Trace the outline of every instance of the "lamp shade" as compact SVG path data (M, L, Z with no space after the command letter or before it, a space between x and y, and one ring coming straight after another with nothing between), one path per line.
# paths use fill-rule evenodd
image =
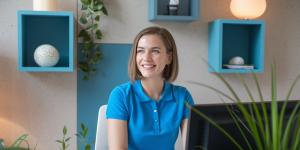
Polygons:
M59 9L57 8L58 6L57 0L33 0L33 10L38 11L56 11Z
M230 11L231 9L232 14L238 18L243 19L254 19L259 17L265 12L266 8L266 0L231 0L230 7Z

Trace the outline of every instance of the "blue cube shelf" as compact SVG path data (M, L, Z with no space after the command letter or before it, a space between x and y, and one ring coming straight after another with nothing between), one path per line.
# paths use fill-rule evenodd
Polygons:
M199 1L201 0L179 0L178 14L176 15L169 15L168 13L168 9L169 1L171 0L148 0L149 4L148 13L149 11L149 21L194 21L198 20L199 16Z
M265 29L265 25L264 21L260 20L233 20L217 19L219 20L212 21L209 25L209 30L208 61L210 66L209 69L210 72L227 73L260 73L264 71L264 49ZM255 69L229 69L224 67L224 65L229 63L229 60L235 56L239 56L243 58L246 64L253 65Z
M43 11L27 11L18 11L18 67L20 71L29 72L72 72L74 67L73 63L74 37L74 21L73 12ZM59 61L55 66L51 67L41 67L36 64L34 60L34 52L36 48L43 44L50 44L57 48L59 52L60 56Z

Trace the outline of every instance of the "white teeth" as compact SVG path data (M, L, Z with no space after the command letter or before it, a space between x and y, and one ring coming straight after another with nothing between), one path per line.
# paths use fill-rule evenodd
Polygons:
M145 68L150 68L154 67L154 65L141 65Z

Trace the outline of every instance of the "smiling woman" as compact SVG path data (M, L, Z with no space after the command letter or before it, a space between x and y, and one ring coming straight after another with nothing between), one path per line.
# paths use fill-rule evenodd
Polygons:
M178 72L178 60L176 44L170 32L164 28L156 27L150 27L143 30L135 37L128 65L128 71L131 81L118 86L112 90L109 98L106 116L108 119L108 144L110 149L121 149L138 150L136 149L150 150L154 149L159 150L173 150L180 129L184 145L185 141L187 120L190 111L185 106L185 101L192 105L194 103L192 97L186 88L171 84L176 79Z

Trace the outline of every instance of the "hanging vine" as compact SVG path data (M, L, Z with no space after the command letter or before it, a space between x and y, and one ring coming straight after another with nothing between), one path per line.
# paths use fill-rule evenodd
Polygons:
M107 16L108 14L107 10L102 0L80 0L82 5L81 10L81 15L79 21L81 29L80 28L79 35L79 39L83 40L82 41L82 45L79 48L79 50L83 56L78 62L78 66L80 71L84 73L83 79L88 80L91 74L97 71L96 66L102 59L102 53L99 44L100 43L96 43L95 40L101 40L103 36L99 26L100 22L100 17L103 16Z

